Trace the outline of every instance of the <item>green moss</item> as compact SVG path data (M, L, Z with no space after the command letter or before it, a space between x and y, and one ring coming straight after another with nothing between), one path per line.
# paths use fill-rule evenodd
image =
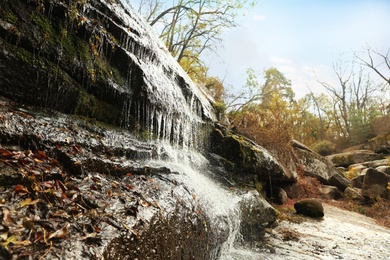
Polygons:
M13 13L7 10L5 10L1 8L0 9L0 17L6 21L12 24L16 24L18 21L18 17Z
M119 109L110 104L103 101L97 99L92 95L88 93L84 90L80 90L77 105L75 109L75 114L82 115L90 118L94 118L109 124L117 124L116 120L119 116Z

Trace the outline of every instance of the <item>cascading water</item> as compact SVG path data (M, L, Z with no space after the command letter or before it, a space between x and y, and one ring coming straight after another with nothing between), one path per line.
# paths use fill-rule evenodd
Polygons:
M182 184L188 190L193 193L194 199L201 205L211 223L208 223L214 235L220 242L211 252L211 259L237 259L245 255L254 256L249 250L244 254L233 250L235 243L240 241L243 236L239 233L242 228L241 219L243 199L248 205L253 199L244 199L255 196L251 193L239 195L214 181L211 177L213 173L209 168L209 162L199 153L207 147L208 126L215 118L209 99L188 77L169 53L153 31L132 9L127 1L123 0L118 4L101 0L100 2L105 5L121 20L122 24L116 23L114 18L112 21L122 32L118 46L131 58L133 68L139 68L142 72L142 90L125 103L123 115L134 117L144 132L148 134L149 141L156 149L153 159L145 163L155 167L163 166L178 174L170 174L167 178ZM133 81L129 80L125 86L115 86L131 93ZM86 6L84 11L87 13L92 11L102 16L99 10L92 6ZM130 68L128 78L131 80L133 72ZM123 122L131 122L126 117ZM254 207L249 205L249 213Z

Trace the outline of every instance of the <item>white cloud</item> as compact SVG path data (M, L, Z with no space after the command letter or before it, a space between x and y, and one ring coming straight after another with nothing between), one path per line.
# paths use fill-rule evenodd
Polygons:
M282 64L291 64L293 63L292 60L284 58L278 57L272 56L274 57L271 57L269 58L271 63L279 65Z
M253 15L253 20L258 21L263 21L267 19L267 17L263 15Z

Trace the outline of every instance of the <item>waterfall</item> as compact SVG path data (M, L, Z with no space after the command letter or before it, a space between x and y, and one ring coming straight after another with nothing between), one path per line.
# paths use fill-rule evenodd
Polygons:
M241 222L242 204L246 197L257 197L251 193L238 194L219 183L212 178L214 174L209 168L210 163L202 154L207 148L210 124L216 119L213 110L209 97L194 84L180 66L171 56L152 28L148 25L132 10L127 1L123 0L118 3L99 0L111 10L112 14L120 18L121 23L116 22L116 18L111 21L122 31L118 46L132 61L128 74L128 80L124 86L113 86L118 89L123 88L133 96L123 104L124 125L129 124L132 116L142 128L144 138L156 148L155 155L145 164L157 167L165 166L175 173L166 177L182 185L193 194L194 200L201 205L211 222L210 226L215 237L223 242L212 251L212 259L237 259L231 254L232 249L239 257L243 255L234 249L242 239L240 232L242 227ZM134 78L135 74L143 79L135 82L142 84L138 93L133 93ZM90 5L85 11L92 8L96 13L101 12ZM253 256L252 252L247 254Z

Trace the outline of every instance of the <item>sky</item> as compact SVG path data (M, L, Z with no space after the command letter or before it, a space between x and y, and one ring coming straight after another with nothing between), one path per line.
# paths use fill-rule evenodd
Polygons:
M387 53L390 47L390 0L258 0L255 6L237 20L240 26L226 31L223 36L223 44L217 49L218 55L208 55L204 58L206 65L210 67L209 76L218 76L231 91L236 92L245 85L245 73L248 68L252 68L260 73L265 69L274 67L284 74L286 78L291 80L293 88L298 98L309 92L308 87L315 92L324 92L316 78L324 82L337 85L337 79L333 70L333 64L341 60L347 64L351 61L354 53L361 53L363 57L368 46L382 53Z

